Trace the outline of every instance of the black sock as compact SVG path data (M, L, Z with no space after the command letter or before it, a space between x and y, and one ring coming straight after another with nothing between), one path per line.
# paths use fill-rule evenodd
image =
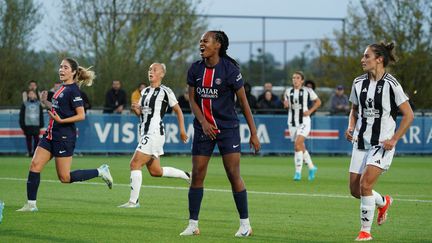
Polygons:
M33 200L35 201L37 197L37 193L40 182L40 174L39 172L35 172L29 171L27 183L27 196L28 200Z
M198 220L198 217L202 200L203 196L203 188L190 188L189 191L188 195L189 203L189 210L190 216L189 218L194 220Z
M91 169L89 170L77 170L70 172L70 183L76 182L77 181L85 181L99 176L97 175L99 174L97 169Z
M239 213L240 219L244 219L248 218L248 206L247 193L246 189L240 192L233 192L233 196L236 204L237 209Z

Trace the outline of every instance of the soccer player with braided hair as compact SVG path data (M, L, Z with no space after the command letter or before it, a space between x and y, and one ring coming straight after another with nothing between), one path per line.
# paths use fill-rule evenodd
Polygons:
M372 240L371 229L376 206L378 211L377 224L381 225L386 221L388 211L393 199L389 195L383 196L373 189L380 175L389 169L395 152L396 143L406 132L413 120L414 115L400 83L390 74L385 69L389 63L395 62L396 58L393 51L394 43L381 43L368 45L361 60L362 68L366 73L354 79L350 99L352 106L349 118L348 128L345 133L346 138L353 143L352 157L349 170L350 174L350 187L351 195L361 200L360 213L361 230L356 240L361 241ZM396 117L399 110L402 114L402 120L396 130Z
M247 192L243 181L240 175L240 157L241 147L240 140L239 121L235 109L235 95L238 99L250 131L250 146L256 154L260 149L260 145L252 114L245 93L243 80L237 62L227 54L229 43L228 36L222 31L208 31L202 35L199 46L202 59L193 63L189 69L187 79L191 108L194 115L194 133L192 149L192 180L188 195L189 203L189 226L179 235L196 235L200 234L198 227L198 217L203 196L204 179L206 175L208 164L216 144L222 157L225 170L231 185L234 199L240 218L240 226L235 237L246 237L252 234L252 229L249 221L248 210Z
M49 123L46 132L40 141L36 149L30 165L27 183L27 196L28 202L21 208L16 211L29 212L39 211L36 205L36 199L40 181L40 174L48 162L54 157L56 165L56 169L59 180L63 183L72 183L78 181L85 181L97 177L101 177L111 190L113 180L108 165L105 164L96 169L76 170L71 172L72 156L74 152L75 144L77 135L76 132L75 122L81 121L85 119L85 115L83 103L79 90L79 86L83 84L89 86L91 85L95 76L94 72L80 66L76 60L69 58L62 59L59 69L59 79L63 82L61 87L55 93L50 101L47 100L47 90L42 93L41 101L49 108L48 113L50 117Z

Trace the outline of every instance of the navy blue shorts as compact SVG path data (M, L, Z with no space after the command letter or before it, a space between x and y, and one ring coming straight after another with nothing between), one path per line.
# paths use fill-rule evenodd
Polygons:
M194 134L192 148L192 155L196 155L209 156L212 154L216 144L218 145L219 151L221 155L232 153L241 153L240 134L238 127L233 129L228 129L220 130L220 133L216 135L216 139L212 140L207 136L203 132L201 129L195 129Z
M39 146L51 152L51 154L55 157L69 157L73 155L75 146L75 142L67 141L58 141L48 140L44 135L39 142L38 146Z

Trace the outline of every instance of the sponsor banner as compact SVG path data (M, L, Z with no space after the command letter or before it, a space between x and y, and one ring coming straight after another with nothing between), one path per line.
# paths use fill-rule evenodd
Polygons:
M104 114L88 114L85 121L77 123L78 137L75 152L80 153L105 153L109 152L128 153L134 153L139 138L138 133L139 121L136 116L128 115ZM312 127L309 138L305 141L309 151L313 153L340 154L350 154L353 145L345 140L344 134L347 124L347 117L337 116L312 116ZM257 128L257 134L262 146L262 153L293 153L293 145L287 127L287 115L254 115ZM432 117L416 117L412 125L397 145L397 153L432 154ZM24 135L18 124L18 114L0 115L0 153L26 153ZM186 144L181 142L179 136L179 129L175 115L166 115L164 119L166 138L164 149L165 153L191 153L191 140L193 136L193 116L186 113L185 118L186 131L189 139ZM251 152L249 145L250 134L246 121L241 117L240 130L242 152L247 153ZM40 132L43 134L44 128Z

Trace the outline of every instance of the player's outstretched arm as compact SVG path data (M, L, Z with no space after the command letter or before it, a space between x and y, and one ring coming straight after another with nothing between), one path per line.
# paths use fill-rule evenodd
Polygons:
M173 105L173 110L176 114L180 130L180 137L183 142L186 143L188 138L186 132L184 122L184 118L183 113L178 103L174 106Z

